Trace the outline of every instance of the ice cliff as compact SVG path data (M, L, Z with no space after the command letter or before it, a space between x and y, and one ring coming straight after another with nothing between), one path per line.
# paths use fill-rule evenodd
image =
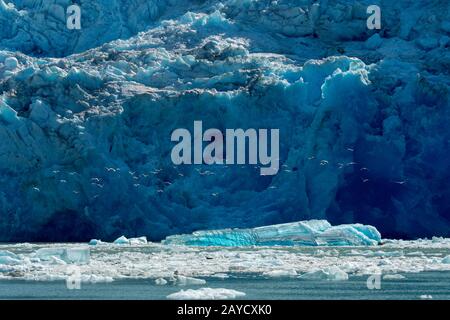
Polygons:
M81 30L67 30L64 10L74 2L67 0L0 0L0 241L86 241L94 237L110 241L123 234L131 236L145 235L151 240L159 240L169 235L207 229L246 228L311 219L325 219L334 224L360 223L373 225L386 237L411 238L430 236L450 236L450 135L449 122L450 18L448 1L254 0L193 1L169 0L78 0L82 11ZM170 133L177 128L191 128L194 120L202 120L205 126L219 128L280 128L280 169L279 175L262 177L255 166L173 166L170 157ZM366 7L378 3L382 11L382 30L368 30Z
M164 244L203 246L272 246L276 245L285 246L299 245L304 246L347 246L376 245L381 242L381 236L377 229L371 226L367 226L358 224L350 225L332 226L325 220L311 220L284 224L260 227L251 229L230 229L220 230L198 231L188 235L176 235L167 237L164 241Z

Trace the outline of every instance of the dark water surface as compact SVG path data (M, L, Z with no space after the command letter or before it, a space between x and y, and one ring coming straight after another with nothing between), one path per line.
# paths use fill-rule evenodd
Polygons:
M418 299L425 295L431 295L433 299L450 299L450 272L423 272L414 274L404 274L407 279L395 280L381 280L381 289L368 290L366 282L367 277L352 277L347 281L315 281L287 278L269 279L255 276L243 277L231 277L227 279L206 278L207 284L203 286L186 286L182 287L173 285L157 286L153 280L119 280L111 283L83 284L80 290L68 290L65 283L61 281L53 282L35 282L10 280L6 281L0 281L0 299L94 299L98 300L119 299L157 300L166 299L167 295L186 289L197 289L203 287L233 289L247 293L243 299L294 299L298 300L307 299L399 299L403 300Z

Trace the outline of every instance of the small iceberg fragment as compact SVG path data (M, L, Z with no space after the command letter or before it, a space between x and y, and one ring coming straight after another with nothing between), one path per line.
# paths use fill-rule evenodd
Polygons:
M143 237L131 238L129 239L124 236L122 236L118 238L112 243L119 245L140 245L147 244L148 242L146 237L144 235Z
M134 238L130 238L129 241L130 244L133 245L140 245L147 244L148 242L146 237L144 236L142 237Z
M182 290L178 292L168 295L167 298L171 300L217 300L234 299L238 297L242 297L246 295L244 292L242 292L230 289L218 288L202 288L195 290L191 289L187 290Z
M56 264L60 264L60 261L64 261L66 263L84 264L88 264L90 260L90 251L89 247L80 247L76 248L43 248L39 249L34 253L34 257L39 259L42 261L48 261Z
M130 244L129 240L124 236L122 236L118 238L112 243L119 245L125 245Z
M166 280L163 278L159 278L155 280L155 284L158 285L162 286L167 284L168 283L167 280Z
M202 285L206 284L206 281L202 279L198 279L196 278L179 275L176 275L172 280L175 285L182 286L198 285Z
M228 279L229 277L229 275L225 273L215 273L217 274L212 274L211 276L212 278L223 279Z
M274 278L289 277L293 277L297 276L297 272L295 270L291 269L292 270L273 270L264 272L262 275L266 277Z
M444 257L441 262L441 263L446 264L450 264L450 255L449 255L445 257Z
M344 271L337 267L330 267L323 270L319 270L308 272L300 276L299 278L305 280L322 280L341 281L345 281L349 279L349 278L348 274Z
M375 227L361 224L355 224L332 226L327 220L310 220L283 224L266 226L250 229L229 229L206 231L198 231L191 234L169 236L163 242L164 244L202 246L301 246L371 246L378 245L381 241L381 235Z
M91 239L88 244L92 246L106 244L106 243L100 240L96 239Z
M4 66L6 69L7 70L14 70L18 67L19 63L17 59L18 58L12 57L7 57L4 62Z
M401 280L406 279L406 277L400 274L387 274L383 276L383 280Z
M9 251L0 251L0 264L3 265L15 265L22 264L22 261L19 256Z

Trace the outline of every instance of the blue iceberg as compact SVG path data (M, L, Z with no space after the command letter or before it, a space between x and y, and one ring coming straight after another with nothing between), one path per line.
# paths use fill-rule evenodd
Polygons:
M333 226L326 220L312 220L267 226L249 229L229 229L205 231L198 231L188 235L176 235L167 237L163 242L164 244L179 245L202 246L224 246L228 247L241 246L371 246L380 244L381 240L381 235L375 227L366 225L356 224Z

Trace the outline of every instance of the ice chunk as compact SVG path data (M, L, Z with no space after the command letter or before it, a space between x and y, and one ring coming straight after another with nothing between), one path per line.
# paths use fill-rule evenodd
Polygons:
M123 245L130 244L130 241L124 236L122 236L118 238L113 242L114 244Z
M9 57L5 59L4 64L6 69L9 70L15 70L18 66L18 60L14 57Z
M168 283L167 280L166 280L162 278L159 278L155 280L155 284L158 285L166 285Z
M95 239L91 239L88 244L93 246L97 245L106 244L106 243L100 240Z
M213 278L224 279L228 279L229 277L229 275L225 273L215 273L217 274L212 274L211 277Z
M328 274L326 273L322 270L317 270L315 271L311 271L304 274L299 277L300 279L311 280L323 280L328 279Z
M39 259L44 261L55 262L61 260L67 263L85 264L89 263L90 259L90 249L87 247L78 247L74 248L41 248L36 251L34 256Z
M206 284L206 281L202 279L198 279L196 278L179 275L176 275L173 280L174 284L181 286L198 285L202 285Z
M15 259L19 259L18 255L10 251L6 250L1 250L0 253L0 257L9 257Z
M89 263L90 261L90 249L87 247L79 247L77 248L67 248L66 250L66 254L63 260L70 263L85 264Z
M23 263L19 256L9 251L0 251L0 264L5 265L16 265L21 264Z
M148 242L146 237L144 235L143 237L133 238L128 239L130 244L133 245L138 245L147 244Z
M206 231L198 231L188 235L182 235L168 236L164 242L166 244L193 245L200 246L248 246L283 245L287 246L298 245L312 246L321 245L325 246L330 245L342 246L351 245L377 245L381 240L381 236L375 227L358 224L350 225L332 226L325 220L312 220L276 225L268 226L251 229L229 229Z
M168 295L167 298L173 300L217 300L234 299L238 297L246 296L244 292L229 289L219 288L202 288L195 290L191 289L187 290L182 290L178 292Z
M145 236L136 238L129 238L129 239L124 236L122 236L118 238L112 243L120 245L128 245L126 244L133 245L138 245L147 244L148 242L146 237Z
M401 280L406 279L406 277L400 274L387 274L383 276L383 279L386 280Z
M344 281L349 279L348 274L344 271L337 267L333 266L332 267L326 268L322 270L319 270L308 272L300 276L300 279L311 280L323 280L340 281Z
M444 257L441 262L444 264L450 264L450 255L449 255L445 257Z
M45 261L49 261L53 258L51 257L58 257L63 258L61 257L65 256L65 248L40 248L42 249L38 249L35 253L35 257L41 260Z
M281 277L292 277L297 276L297 272L295 270L291 269L289 270L274 270L268 271L263 273L263 276L274 278Z
M17 112L7 104L4 98L0 97L0 125L2 121L6 124L12 124L19 123L20 121L17 115Z

